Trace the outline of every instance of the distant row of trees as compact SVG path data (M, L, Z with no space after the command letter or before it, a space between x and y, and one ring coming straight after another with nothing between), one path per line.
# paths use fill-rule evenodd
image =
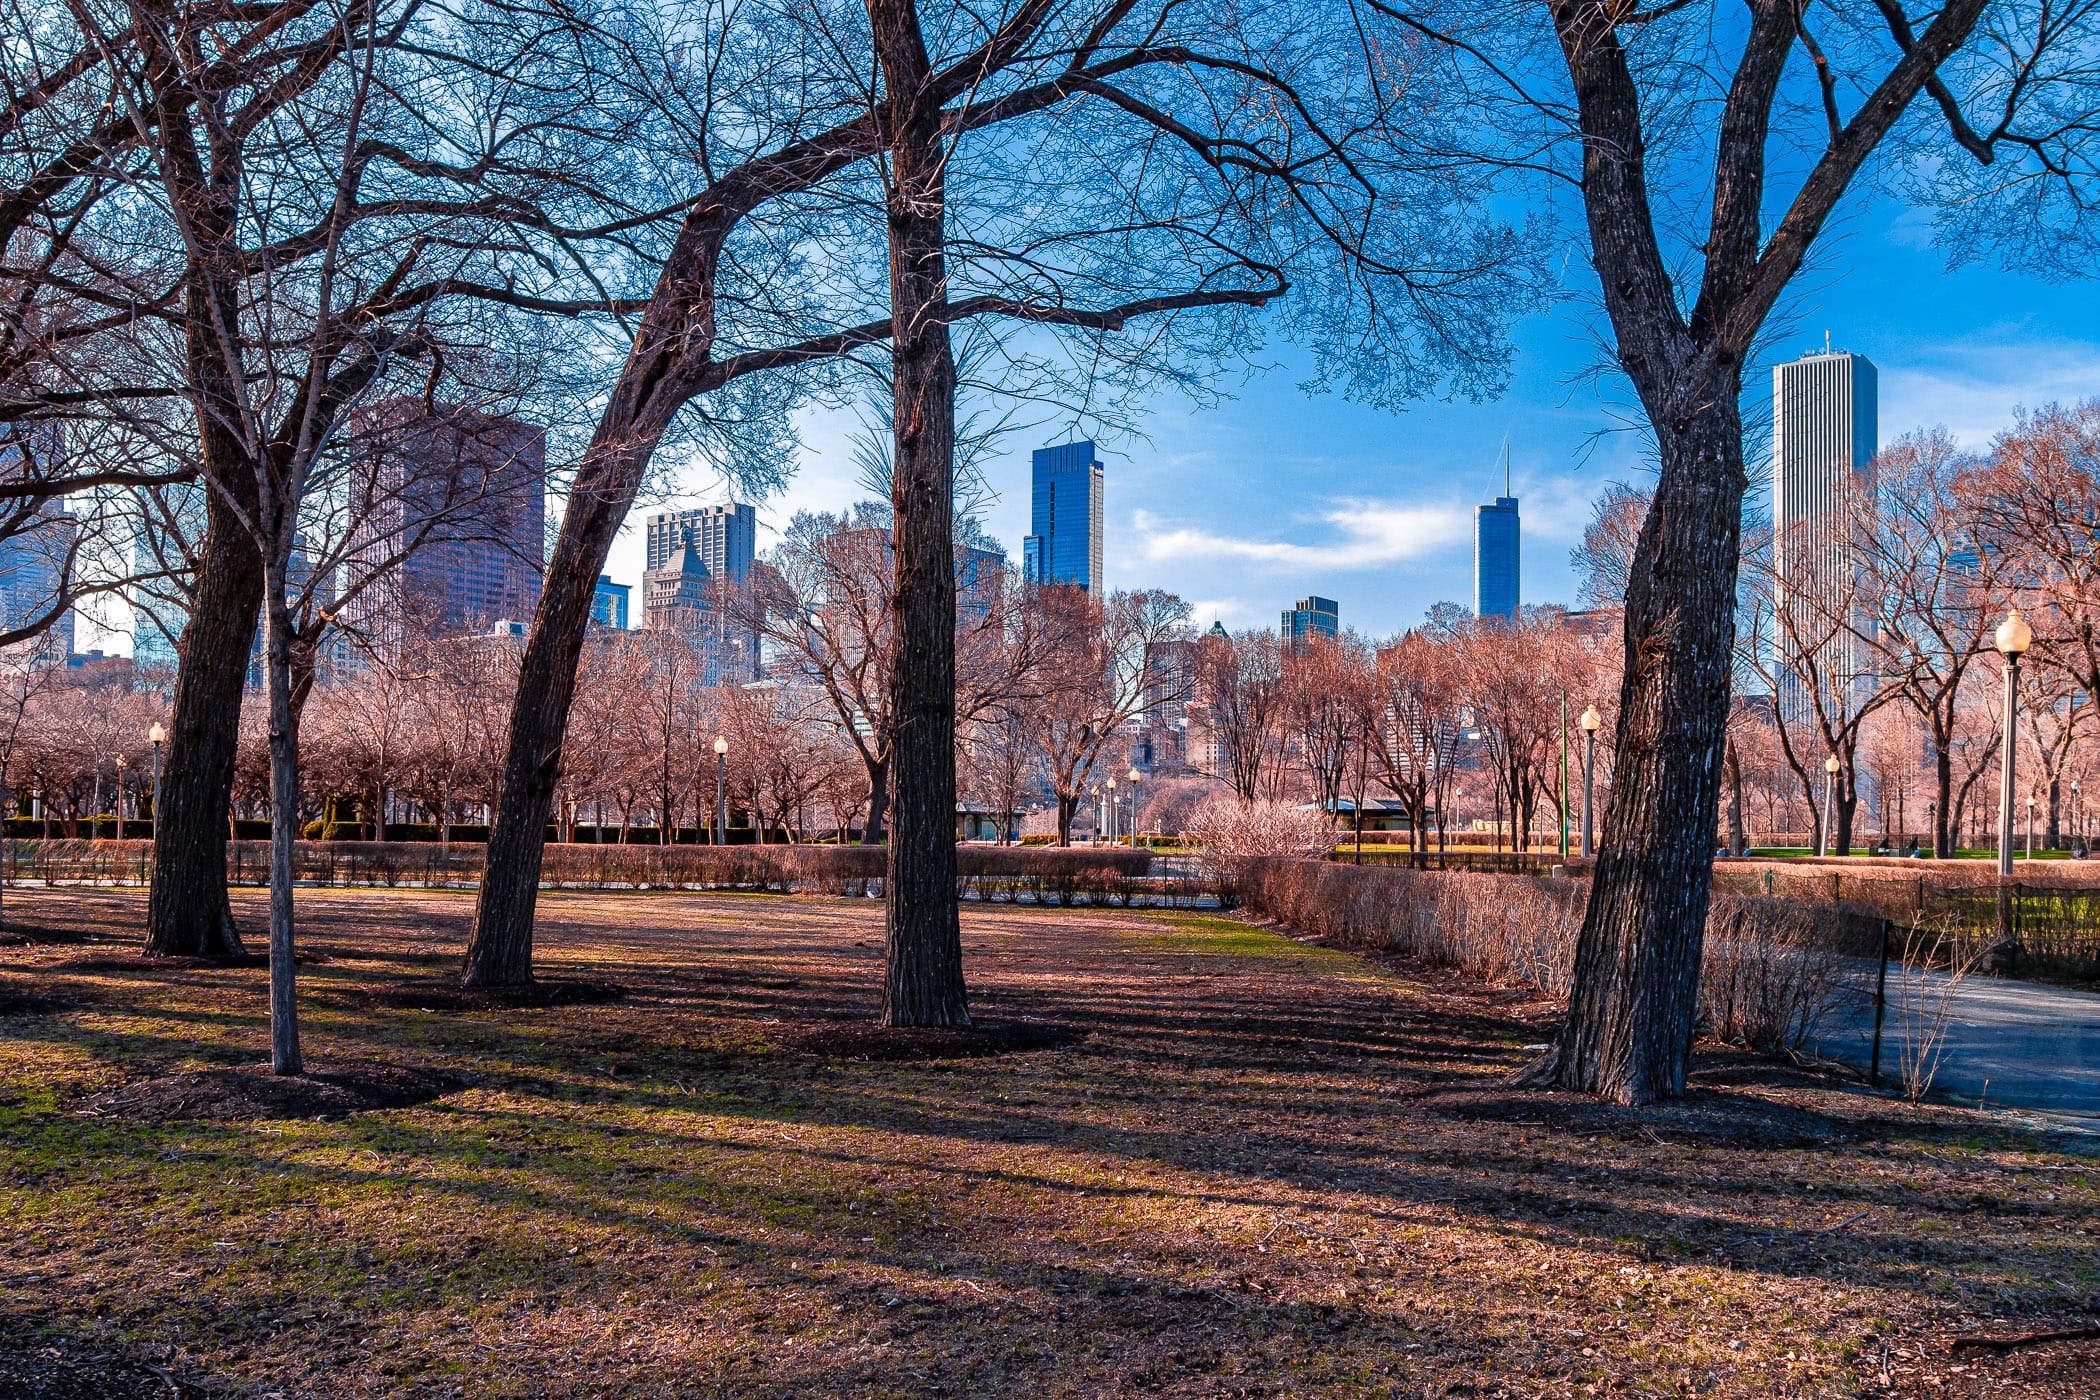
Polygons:
M2035 799L2042 845L2065 844L2072 782L2087 779L2100 729L2091 700L2100 677L2100 559L2090 524L2100 517L2100 400L2029 411L1985 450L1963 450L1940 428L1908 433L1881 451L1873 465L1874 489L1840 503L1833 525L1841 543L1828 560L1794 560L1794 586L1786 586L1790 551L1804 548L1762 519L1750 522L1738 595L1732 711L1724 764L1729 829L1741 844L1746 798L1758 807L1764 829L1796 832L1818 845L1827 822L1835 851L1851 850L1865 801L1875 830L1923 832L1931 850L1951 851L1964 833L1992 835L2003 730L2003 674L1992 636L2009 609L2019 608L2036 631L2035 645L2020 669L2018 770L2021 830L2028 797ZM1647 493L1620 486L1602 498L1575 559L1588 597L1603 601L1622 591L1635 536L1650 506ZM1835 588L1800 587L1802 575L1819 571ZM1824 773L1828 757L1840 764L1834 783Z

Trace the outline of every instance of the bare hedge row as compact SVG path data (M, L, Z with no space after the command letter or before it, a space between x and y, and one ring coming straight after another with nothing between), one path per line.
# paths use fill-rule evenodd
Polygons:
M885 874L886 849L879 846L786 845L678 846L548 844L542 866L542 883L554 887L660 889L745 889L862 895ZM1149 873L1153 856L1142 849L958 847L959 883L987 898L1021 889L1041 900L1069 903L1080 896L1117 898ZM478 844L301 842L294 844L294 878L315 885L474 885L480 878L486 848ZM143 883L150 874L151 843L147 841L5 841L5 877L63 883ZM243 840L229 845L228 878L234 884L266 884L270 844Z
M1564 999L1569 990L1588 889L1588 880L1392 869L1270 856L1249 862L1238 883L1239 900L1249 911L1347 946L1392 950L1497 982L1527 984ZM1836 994L1845 949L1859 937L1844 911L1805 901L1717 892L1709 918L1701 986L1701 1022L1708 1033L1727 1042L1769 1049L1797 1048L1808 1041Z

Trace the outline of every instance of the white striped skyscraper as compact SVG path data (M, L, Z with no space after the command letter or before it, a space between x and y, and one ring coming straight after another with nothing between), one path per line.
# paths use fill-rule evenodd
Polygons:
M1850 630L1861 622L1858 590L1865 559L1862 532L1871 527L1874 493L1874 458L1878 449L1877 371L1864 356L1826 350L1774 368L1773 499L1775 606L1782 622L1777 631L1780 708L1790 720L1812 713L1803 672L1810 672L1826 694L1855 689L1867 655Z

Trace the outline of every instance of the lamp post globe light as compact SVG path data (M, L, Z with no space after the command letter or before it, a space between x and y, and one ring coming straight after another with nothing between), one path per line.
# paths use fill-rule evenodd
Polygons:
M1107 838L1110 844L1115 844L1117 840L1117 797L1116 793L1117 781L1112 775L1106 780L1107 800Z
M717 798L715 822L715 845L726 845L726 755L729 745L725 736L718 734L713 743L713 751L717 760Z
M1932 856L1938 859L1941 855L1938 841L1936 817L1937 808L1936 799L1929 799L1927 804L1928 820L1928 827L1932 835L1933 845Z
M1127 777L1131 786L1129 795L1132 836L1132 844L1135 849L1138 832L1138 805L1139 785L1142 780L1142 773L1135 765L1128 770Z
M2036 800L2031 794L2026 797L2026 832L2024 853L2023 858L2031 861L2033 856Z
M159 722L155 722L149 729L149 738L154 750L154 765L152 799L152 835L157 841L159 811L158 786L161 776L163 747L167 737L167 731Z
M1586 859L1594 857L1593 812L1594 752L1597 733L1601 728L1603 719L1596 706L1591 703L1582 714L1578 722L1584 732L1583 805L1581 832L1581 856Z
M116 774L115 806L116 828L116 839L121 841L124 836L125 807L124 796L125 773L128 766L128 759L122 755L118 755L115 760Z
M1836 781L1842 765L1834 753L1827 757L1823 766L1826 775L1824 820L1821 827L1819 855L1828 857L1834 850L1834 832L1836 817Z

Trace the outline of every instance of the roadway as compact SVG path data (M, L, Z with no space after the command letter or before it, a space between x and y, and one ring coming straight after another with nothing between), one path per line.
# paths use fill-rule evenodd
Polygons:
M1916 1034L1930 1008L1946 995L1946 1034L1932 1091L1959 1102L2100 1118L2100 995L2034 983L1970 974L1948 990L1946 973L1914 972L1907 987L1898 967L1891 965L1881 1059L1882 1083L1900 1086L1903 1044ZM1867 962L1852 976L1816 1048L1825 1055L1864 1070L1871 1058L1875 966Z

